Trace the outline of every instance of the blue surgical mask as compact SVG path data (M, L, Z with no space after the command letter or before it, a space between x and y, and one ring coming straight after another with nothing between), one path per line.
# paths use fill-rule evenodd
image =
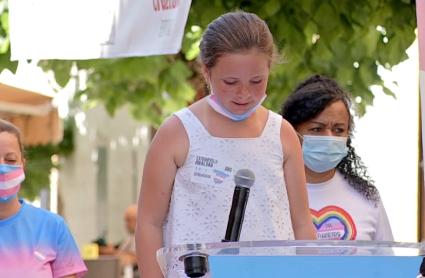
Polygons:
M304 139L302 145L304 164L311 170L317 173L322 173L330 170L336 167L347 154L348 152L347 141L347 137L325 136L319 136L305 135L301 137Z
M210 106L218 113L234 121L241 121L245 120L254 112L261 106L267 95L264 95L262 99L253 107L248 111L242 114L236 114L231 112L224 107L213 93L212 93L207 97L207 101Z

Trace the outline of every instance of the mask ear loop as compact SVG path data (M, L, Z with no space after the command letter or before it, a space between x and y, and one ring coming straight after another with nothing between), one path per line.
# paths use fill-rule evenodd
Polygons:
M210 79L207 83L206 81L206 87L207 95L211 95L213 94L212 92Z
M303 135L302 135L296 130L295 129L296 135L297 135L299 140L302 146L303 140Z

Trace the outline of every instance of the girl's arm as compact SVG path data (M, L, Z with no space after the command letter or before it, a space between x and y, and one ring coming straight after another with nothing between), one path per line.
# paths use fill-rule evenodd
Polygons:
M291 217L294 233L297 240L303 239L307 240L316 239L316 234L309 208L304 165L302 157L302 151L299 139L291 125L284 119L282 120L281 135L284 157L284 162L283 166L284 172L290 207Z
M138 203L137 225L135 234L137 259L141 277L163 277L156 259L156 251L163 246L163 223L167 214L171 196L173 184L177 169L180 163L184 160L188 147L188 140L184 129L180 121L176 116L172 116L159 129L152 142L147 155L144 166L141 188Z

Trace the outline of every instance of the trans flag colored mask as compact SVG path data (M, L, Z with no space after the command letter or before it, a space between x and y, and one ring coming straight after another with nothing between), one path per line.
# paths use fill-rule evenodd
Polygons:
M253 107L248 111L242 114L236 114L229 111L224 107L221 104L217 98L212 92L207 98L207 101L210 106L218 113L234 121L242 121L246 119L261 106L267 95L264 95L262 99Z
M0 202L7 202L16 196L20 188L22 181L24 181L25 177L24 171L22 165L18 165L0 164Z

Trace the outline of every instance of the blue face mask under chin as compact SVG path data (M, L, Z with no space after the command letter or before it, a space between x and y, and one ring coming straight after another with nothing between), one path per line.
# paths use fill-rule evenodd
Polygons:
M207 97L207 101L210 106L218 113L234 121L241 121L245 120L254 112L261 106L267 95L264 95L263 97L256 105L246 112L242 114L237 114L233 113L228 110L223 106L221 104L216 97L212 94Z
M347 141L348 137L324 136L317 136L306 135L302 136L303 140L302 148L303 152L303 157L305 165L311 170L317 173L322 173L330 170L335 168L348 153Z

